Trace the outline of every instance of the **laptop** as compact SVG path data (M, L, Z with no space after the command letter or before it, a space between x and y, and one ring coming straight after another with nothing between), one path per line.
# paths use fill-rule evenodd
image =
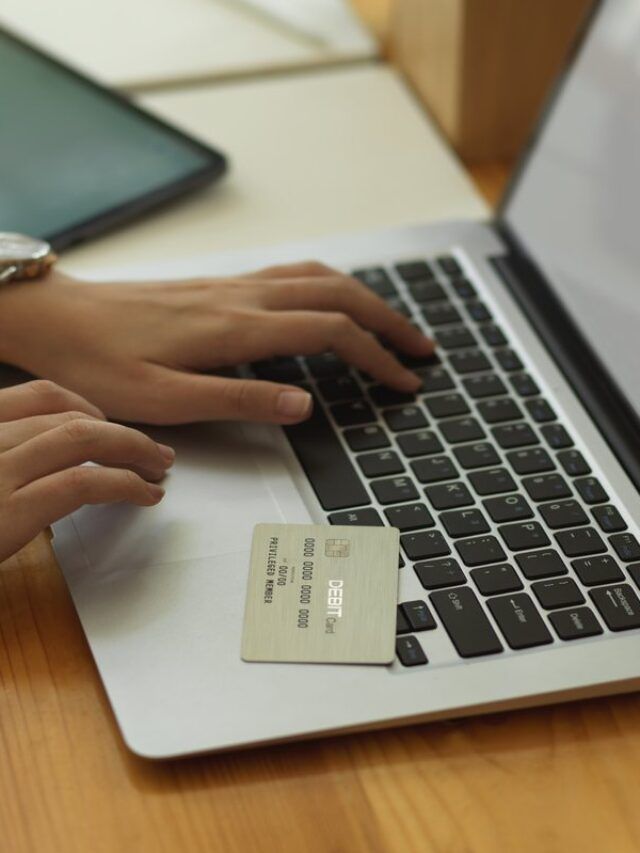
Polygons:
M482 713L634 690L640 685L640 375L635 354L640 316L638 239L640 11L635 0L605 0L593 10L574 58L555 93L495 220L484 222L453 222L323 239L301 245L188 259L181 273L227 274L266 264L315 257L353 274L437 339L437 358L406 362L423 376L423 389L413 397L398 394L351 369L334 355L279 359L246 367L250 375L302 384L314 392L316 406L310 421L284 429L265 425L207 424L154 432L177 447L178 461L168 480L166 498L157 508L87 507L56 525L54 545L125 742L139 755L162 758ZM396 658L390 667L247 663L239 655L252 530L258 522L309 523L395 526L401 531Z

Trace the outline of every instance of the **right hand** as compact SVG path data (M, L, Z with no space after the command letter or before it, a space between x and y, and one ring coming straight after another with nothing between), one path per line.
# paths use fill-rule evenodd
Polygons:
M106 422L102 412L83 398L48 381L40 380L0 391L0 561L15 553L49 525L86 504L112 503L125 501L142 506L153 506L163 498L164 491L157 483L173 463L175 454L171 448L157 443L137 430ZM88 461L99 465L86 466Z

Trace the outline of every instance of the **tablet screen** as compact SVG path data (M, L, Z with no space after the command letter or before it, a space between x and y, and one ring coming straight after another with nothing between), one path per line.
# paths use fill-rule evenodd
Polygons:
M0 29L0 68L2 116L0 123L0 230L21 232L51 240L59 247L99 231L199 183L207 182L224 171L224 157L169 127L33 49Z

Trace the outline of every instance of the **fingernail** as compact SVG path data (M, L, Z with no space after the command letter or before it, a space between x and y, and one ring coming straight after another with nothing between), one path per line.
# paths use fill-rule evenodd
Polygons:
M175 451L172 447L162 444L158 443L157 445L160 452L163 458L168 466L172 465L175 460L176 455Z
M417 391L421 387L422 383L422 379L414 373L407 371L405 374L405 380L408 391Z
M161 487L155 484L148 483L147 486L148 492L154 503L159 503L165 495L165 490Z
M302 391L292 391L282 391L277 400L276 409L276 413L281 416L288 419L302 419L310 412L312 404L312 398L309 393Z

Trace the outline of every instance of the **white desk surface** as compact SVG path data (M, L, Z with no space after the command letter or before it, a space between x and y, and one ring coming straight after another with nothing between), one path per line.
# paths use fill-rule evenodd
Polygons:
M488 211L462 167L395 72L384 64L371 65L191 88L143 97L142 104L229 154L232 169L223 181L113 234L71 250L63 255L63 267L73 274L90 274L93 269L140 263L152 258L167 260L208 252L295 241L340 232L351 232L439 220L487 217Z

